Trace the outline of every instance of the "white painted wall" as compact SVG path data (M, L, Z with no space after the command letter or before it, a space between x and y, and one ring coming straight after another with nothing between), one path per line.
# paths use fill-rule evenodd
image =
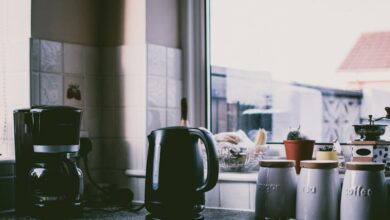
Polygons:
M31 33L32 37L48 40L89 45L97 45L99 40L98 25L99 1L93 0L34 0L30 1L23 1L31 3Z
M14 158L14 144L13 115L13 110L17 108L23 108L29 106L29 71L30 65L29 61L30 21L31 2L23 0L1 0L0 3L0 128L0 155L0 160L7 157Z
M165 46L173 48L181 48L181 37L180 28L181 16L180 12L181 0L146 0L146 38L148 43Z

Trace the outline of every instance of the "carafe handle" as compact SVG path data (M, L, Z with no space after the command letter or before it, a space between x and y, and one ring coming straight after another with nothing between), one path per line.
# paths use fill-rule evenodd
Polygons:
M201 139L205 146L207 155L207 166L208 170L207 173L207 177L204 184L196 189L196 191L201 192L205 192L210 190L217 184L219 171L219 166L216 153L216 143L211 132L204 128L191 128L190 130L190 134L195 136Z

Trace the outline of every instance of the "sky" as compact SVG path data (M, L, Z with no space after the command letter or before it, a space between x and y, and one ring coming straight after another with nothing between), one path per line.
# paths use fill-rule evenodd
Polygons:
M283 81L295 81L315 85L343 88L345 81L345 73L340 73L336 71L363 32L390 31L390 1L386 0L210 0L210 42L211 61L212 65L252 71L269 72L274 80Z

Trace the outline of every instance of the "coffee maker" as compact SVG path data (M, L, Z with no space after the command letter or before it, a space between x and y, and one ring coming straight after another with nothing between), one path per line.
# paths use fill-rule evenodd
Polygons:
M29 109L14 110L15 151L16 161L16 185L15 206L17 214L43 217L54 216L58 217L71 216L69 217L82 215L81 198L83 191L83 174L76 164L75 158L79 152L80 132L81 110L73 107L63 106L36 106Z

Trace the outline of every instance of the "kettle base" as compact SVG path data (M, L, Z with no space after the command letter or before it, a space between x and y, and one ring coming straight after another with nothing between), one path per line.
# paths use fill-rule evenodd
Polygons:
M195 214L197 215L192 217L178 216L165 216L165 219L164 216L156 216L152 214L148 214L145 218L145 220L168 220L173 219L190 220L204 220L204 216L200 214Z

